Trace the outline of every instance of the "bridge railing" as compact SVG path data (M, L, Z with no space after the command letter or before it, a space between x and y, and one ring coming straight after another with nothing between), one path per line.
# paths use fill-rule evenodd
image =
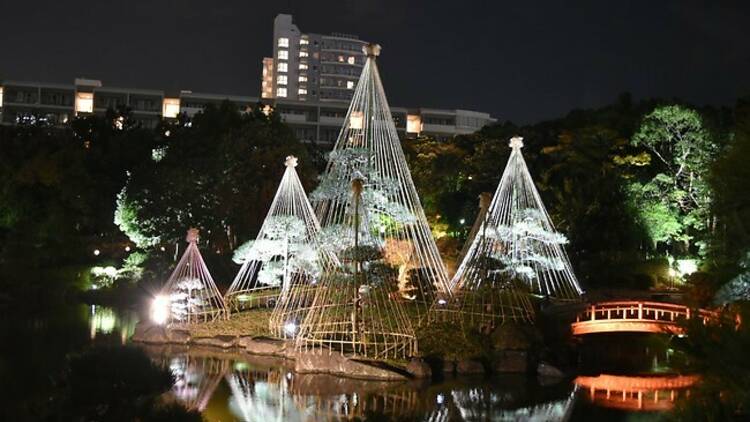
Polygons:
M660 322L671 324L694 317L700 317L704 323L715 316L713 312L704 310L694 310L687 306L660 302L638 301L615 301L595 304L588 307L577 315L576 322L607 320L634 320Z

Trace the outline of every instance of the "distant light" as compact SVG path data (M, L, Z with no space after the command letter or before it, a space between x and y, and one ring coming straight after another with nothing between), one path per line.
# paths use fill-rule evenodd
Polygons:
M467 179L469 180L473 180L473 177L472 176L468 176Z
M154 299L152 303L151 310L151 317L152 321L159 325L163 325L168 320L169 316L170 300L166 297L161 295L157 295Z
M444 395L441 393L437 395L436 400L436 401L438 405L442 405L444 403L445 399Z
M463 219L460 219L460 224L465 224L465 219L461 218Z
M287 372L286 374L286 378L289 380L293 379L292 378L292 374L291 372Z
M243 294L236 296L237 301L241 302L245 302L249 300L250 300L251 296L249 295Z
M159 248L161 249L160 250L163 252L165 251L165 247L163 246Z
M438 300L438 304L440 305L444 305L448 302L446 300L441 298L441 299Z
M298 325L293 322L289 322L284 325L284 333L290 336L294 336L297 330L297 326Z
M130 246L126 246L125 249L126 252L130 252L131 250Z
M100 251L99 249L95 249L93 252L93 253L95 256L99 256L100 255Z
M677 263L677 270L681 276L689 275L695 273L698 269L697 261L694 259L681 259L676 261Z

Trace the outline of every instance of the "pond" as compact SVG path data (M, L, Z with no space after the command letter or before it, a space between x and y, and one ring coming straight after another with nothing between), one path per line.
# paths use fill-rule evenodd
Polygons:
M235 354L218 350L175 346L140 346L153 361L170 370L174 377L174 384L165 399L178 401L188 408L199 410L207 421L251 420L256 421L307 421L344 419L449 421L520 420L548 421L563 420L657 420L687 393L698 378L651 374L620 375L596 374L563 380L548 380L516 375L484 377L451 377L430 381L390 382L365 381L321 375L296 375L282 359ZM54 311L54 316L26 318L5 318L0 324L0 378L7 391L2 393L6 416L23 415L24 407L32 407L50 395L54 386L52 381L65 367L67 356L93 345L126 345L138 319L137 313L96 306L74 306ZM13 380L11 389L5 380Z

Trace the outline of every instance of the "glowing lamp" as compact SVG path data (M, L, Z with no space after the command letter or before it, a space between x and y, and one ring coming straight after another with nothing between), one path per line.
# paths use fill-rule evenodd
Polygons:
M698 270L697 261L694 259L681 259L676 261L677 263L677 270L681 276L689 275L694 273Z
M95 249L93 252L93 253L95 256L99 256L100 255L100 251L99 249Z
M169 317L170 304L170 300L166 297L161 295L157 295L154 299L152 303L150 316L153 322L157 324L162 325L166 323Z
M287 322L284 326L284 333L290 336L294 336L297 330L297 324L293 322Z

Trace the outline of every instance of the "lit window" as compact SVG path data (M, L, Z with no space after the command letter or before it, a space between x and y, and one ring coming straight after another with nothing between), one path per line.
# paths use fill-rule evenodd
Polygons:
M288 50L278 50L278 59L283 60L288 60Z
M301 44L299 45L307 45L309 44L309 40L305 38L301 38L299 43Z
M163 117L168 118L176 118L180 111L180 98L163 98L163 109L162 113Z
M282 85L286 85L287 83L287 75L278 75L277 78L277 84Z
M278 47L289 47L289 38L285 37L280 37L278 40Z
M362 129L363 127L364 119L364 115L363 111L352 111L350 117L350 129Z
M281 87L277 88L277 97L287 97L287 88L285 87Z
M307 76L303 75L300 75L298 79L298 82L307 82Z
M287 72L288 70L288 63L286 62L279 62L278 65L278 71L281 72Z
M422 124L420 115L407 115L407 119L406 132L411 133L419 134L422 130Z
M306 95L307 93L307 89L301 88L299 89L298 90L298 94L301 95Z
M308 65L305 63L300 63L299 66L299 70L306 70L308 69Z
M94 94L86 92L77 92L76 95L75 108L77 113L93 113L93 104Z
M349 64L355 64L355 57L353 56L349 56L347 61L348 61Z
M338 60L339 62L343 62L345 61L344 56L340 55L338 56Z
M308 52L306 51L300 51L299 56L300 57L308 57Z
M347 89L354 89L354 81L347 81Z

